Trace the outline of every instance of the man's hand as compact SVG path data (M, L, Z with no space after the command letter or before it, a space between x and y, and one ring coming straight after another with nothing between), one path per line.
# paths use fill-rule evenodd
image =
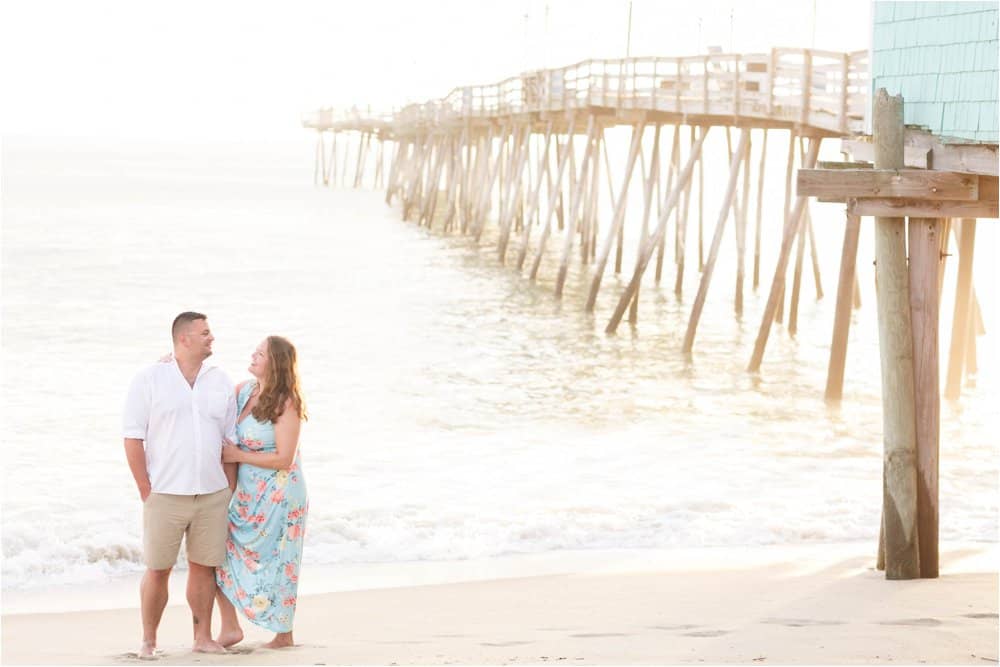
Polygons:
M224 464L229 463L241 463L243 452L236 446L231 444L227 444L222 447L222 461Z
M151 493L151 486L148 482L145 484L139 485L139 490L141 501L144 503L147 499Z

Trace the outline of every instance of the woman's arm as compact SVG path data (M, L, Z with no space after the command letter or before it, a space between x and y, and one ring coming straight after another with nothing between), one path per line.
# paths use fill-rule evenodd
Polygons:
M285 402L284 410L274 423L276 447L276 452L247 452L235 447L228 446L223 448L223 461L227 463L246 463L263 468L278 470L290 468L294 461L297 449L301 423L302 422L290 399Z

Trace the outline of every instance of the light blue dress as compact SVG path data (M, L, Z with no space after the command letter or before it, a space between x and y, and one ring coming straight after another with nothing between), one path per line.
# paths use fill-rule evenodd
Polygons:
M217 583L230 602L254 623L275 632L288 632L292 630L297 598L297 590L308 504L306 486L297 452L292 466L286 470L274 470L243 463L239 465L238 482L229 510L229 532L226 561L217 568ZM273 422L259 422L251 412L237 424L238 446L246 452L276 452L276 447ZM242 412L256 383L251 380L243 386L238 395L238 416Z

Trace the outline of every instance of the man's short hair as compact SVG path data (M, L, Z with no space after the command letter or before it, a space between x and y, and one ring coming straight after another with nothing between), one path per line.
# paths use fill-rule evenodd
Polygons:
M191 311L187 311L179 314L174 320L172 326L172 339L176 342L187 325L196 320L207 320L207 316L201 313Z

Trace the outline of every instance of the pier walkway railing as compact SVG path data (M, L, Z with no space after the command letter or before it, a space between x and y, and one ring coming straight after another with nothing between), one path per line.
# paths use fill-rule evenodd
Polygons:
M867 51L845 53L807 49L775 48L765 54L711 54L683 57L639 57L624 59L588 60L561 68L532 71L491 84L456 87L444 98L409 105L391 112L321 109L304 115L303 126L320 130L355 130L375 132L392 138L439 128L490 121L498 118L525 114L548 114L579 109L601 109L626 121L630 111L679 116L688 124L718 124L781 128L797 127L800 133L836 136L863 132L868 97L869 68Z

